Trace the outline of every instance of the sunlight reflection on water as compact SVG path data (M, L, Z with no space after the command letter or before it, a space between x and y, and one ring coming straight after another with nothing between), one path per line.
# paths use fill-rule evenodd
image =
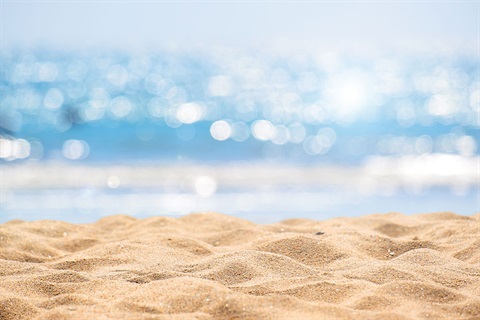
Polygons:
M266 211L293 215L297 212L340 214L348 206L382 211L401 210L404 199L420 199L432 208L450 199L454 209L466 214L478 212L479 162L480 91L475 61L468 57L405 57L394 55L372 59L354 58L331 52L294 57L233 51L176 54L165 52L136 55L101 53L84 56L77 54L47 54L43 52L2 52L2 94L0 113L0 160L2 167L2 214L13 217L28 212L38 214L57 209L72 213L124 210L132 214L145 214L162 211L180 213L198 210L227 210L231 212ZM375 208L373 201L384 204Z

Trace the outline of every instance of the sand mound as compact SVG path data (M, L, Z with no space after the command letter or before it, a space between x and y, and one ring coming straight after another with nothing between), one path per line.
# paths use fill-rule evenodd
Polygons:
M217 213L200 213L177 218L155 217L141 220L121 215L104 218L92 224L76 225L58 221L10 221L0 226L0 319L472 319L480 319L480 215L467 217L449 213L425 214L410 216L395 213L354 218L337 218L324 221L292 219L270 225L258 225L248 221Z

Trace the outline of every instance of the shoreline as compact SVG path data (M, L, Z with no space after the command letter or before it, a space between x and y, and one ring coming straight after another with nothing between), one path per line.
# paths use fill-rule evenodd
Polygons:
M8 189L81 188L87 186L100 188L137 187L152 187L193 185L197 177L208 176L217 183L219 187L230 188L252 188L251 180L255 177L255 185L267 185L279 187L286 185L301 187L333 186L359 188L370 186L375 189L390 188L399 188L411 186L422 187L447 187L462 186L466 188L474 188L479 186L477 165L480 160L479 156L471 157L443 154L430 154L432 155L395 157L372 156L359 165L323 164L313 164L305 166L279 162L235 162L219 165L195 163L176 163L114 164L78 163L63 161L32 162L6 164L1 167L2 185Z

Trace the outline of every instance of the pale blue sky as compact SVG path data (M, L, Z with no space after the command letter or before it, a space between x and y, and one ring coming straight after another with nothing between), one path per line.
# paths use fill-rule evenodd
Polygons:
M1 9L2 47L18 46L23 47L41 46L49 48L76 48L105 47L118 48L170 47L191 48L216 45L240 47L266 48L270 47L305 50L357 46L385 48L407 47L434 50L438 47L476 50L478 43L479 3L475 1L467 2L454 1L450 2L360 2L228 2L88 1L35 1L27 2L3 0Z

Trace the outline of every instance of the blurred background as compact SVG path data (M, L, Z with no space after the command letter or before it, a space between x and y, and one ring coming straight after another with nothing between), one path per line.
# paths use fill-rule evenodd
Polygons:
M326 219L337 216L356 216L370 213L454 211L465 216L479 212L480 40L480 4L476 2L287 2L39 1L1 1L0 6L1 75L0 80L0 222L11 220L57 219L74 222L89 222L110 214L128 214L138 217L187 214L191 212L213 210L260 222L272 222L290 218Z

